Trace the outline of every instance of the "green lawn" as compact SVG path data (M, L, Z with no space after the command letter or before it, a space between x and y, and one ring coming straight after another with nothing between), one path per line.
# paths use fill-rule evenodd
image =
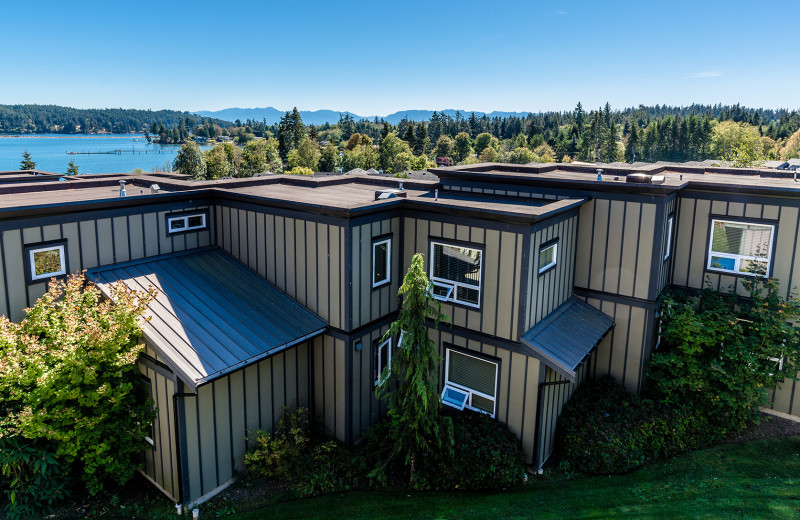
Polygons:
M231 519L370 519L544 519L640 519L644 518L663 519L691 518L714 519L783 519L800 518L800 436L721 446L681 456L670 461L653 464L626 476L598 477L569 481L534 477L529 485L511 491L490 493L464 493L354 492L280 503L255 511L227 516Z

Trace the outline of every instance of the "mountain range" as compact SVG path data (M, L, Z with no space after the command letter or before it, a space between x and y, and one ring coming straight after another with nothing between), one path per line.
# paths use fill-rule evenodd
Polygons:
M266 119L268 124L277 124L285 112L272 107L263 108L230 108L214 111L195 111L196 115L230 121L234 121L238 119L243 122L249 119L259 121ZM356 120L364 119L371 120L382 118L391 124L397 124L405 117L412 121L426 121L430 119L434 111L430 110L405 110L395 112L385 116L361 116L350 112L351 116ZM300 110L300 115L305 124L321 125L325 123L335 124L339 121L340 115L347 112L343 111L324 110L306 111ZM512 112L494 111L489 113L474 111L475 115L479 117L485 115L490 118L515 116L522 117L526 116L529 112ZM436 111L454 117L457 111L453 109ZM468 117L473 111L460 110L463 117Z

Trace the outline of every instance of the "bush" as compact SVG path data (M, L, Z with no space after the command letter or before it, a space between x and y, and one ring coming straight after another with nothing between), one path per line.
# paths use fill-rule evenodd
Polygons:
M46 515L52 512L55 506L68 495L67 479L61 475L59 465L53 453L35 442L19 437L0 436L0 486L4 491L7 502L5 510L9 519L26 518L39 515Z
M285 174L292 175L302 175L313 176L315 172L310 168L302 166L296 166L289 170L284 172Z
M596 381L588 381L582 384L564 408L558 422L556 441L562 459L567 461L572 468L585 474L608 474L623 473L634 469L649 461L710 445L718 439L708 420L703 414L683 409L672 410L654 401L641 398L628 392L609 377Z
M324 438L312 428L308 410L302 407L293 412L284 407L280 420L272 433L259 431L256 438L256 447L245 455L245 463L248 470L254 477L288 482L294 495L305 497L347 490L357 486L363 473L364 466L352 451L337 441Z

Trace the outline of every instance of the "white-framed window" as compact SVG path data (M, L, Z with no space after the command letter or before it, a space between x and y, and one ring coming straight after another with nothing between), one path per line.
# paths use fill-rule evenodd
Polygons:
M479 249L453 245L437 242L431 242L430 267L430 278L432 285L433 296L439 300L459 303L473 307L480 307L481 277L481 267L482 251Z
M445 383L441 398L442 403L461 410L465 408L494 416L498 382L498 374L499 364L494 362L451 349L446 349Z
M670 215L667 221L667 225L665 241L665 250L663 259L666 261L669 257L671 252L671 246L673 229L674 221L674 215Z
M383 340L380 339L375 342L374 349L374 360L373 365L374 385L376 386L382 383L385 377L388 377L391 369L391 361L392 353L391 349L392 343L391 338Z
M373 242L372 247L372 287L375 288L386 284L391 281L391 237Z
M186 214L174 216L168 216L167 219L168 233L177 233L206 228L207 226L206 213L197 213L195 214Z
M540 248L539 253L539 258L538 262L539 268L538 273L541 274L555 266L557 262L558 242L557 241L547 244Z
M66 274L65 248L63 244L60 245L48 246L37 248L28 249L31 280L47 279L52 277Z
M712 270L752 276L767 276L770 266L775 227L772 225L712 219L707 269Z

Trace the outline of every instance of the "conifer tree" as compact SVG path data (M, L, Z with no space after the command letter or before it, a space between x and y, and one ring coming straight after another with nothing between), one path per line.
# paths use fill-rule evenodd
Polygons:
M630 126L630 133L625 151L625 161L631 163L636 161L639 150L639 136L637 128L638 125L635 123Z
M78 167L74 162L74 160L70 160L68 164L68 167L66 173L68 175L78 175L79 171Z
M34 170L36 166L36 162L33 161L30 155L26 148L23 154L23 159L20 164L20 170Z

